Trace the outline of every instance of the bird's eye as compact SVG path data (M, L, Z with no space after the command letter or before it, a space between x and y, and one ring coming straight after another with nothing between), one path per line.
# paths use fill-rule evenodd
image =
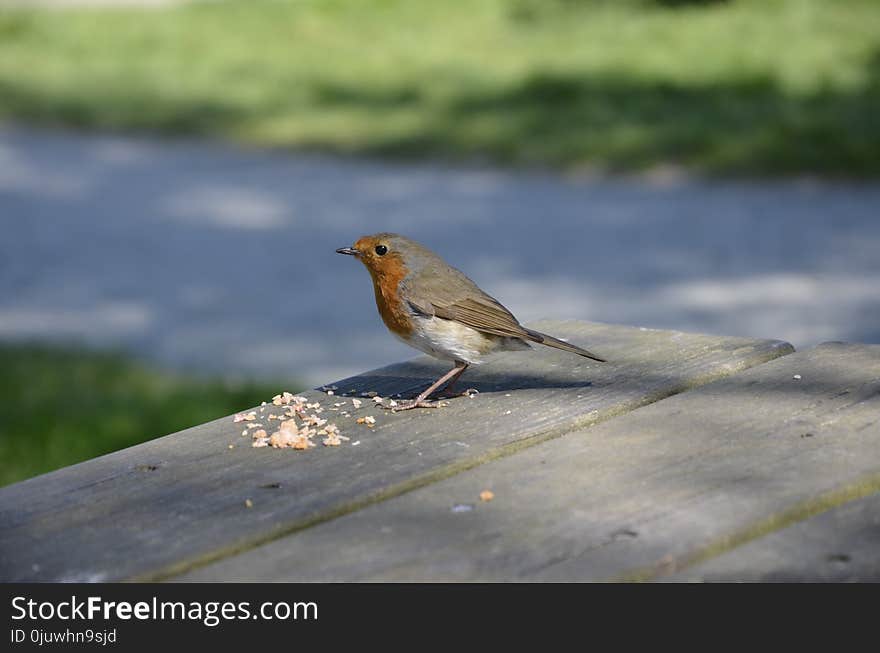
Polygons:
M375 253L380 256L384 256L387 253L388 249L385 245L377 245L375 248Z

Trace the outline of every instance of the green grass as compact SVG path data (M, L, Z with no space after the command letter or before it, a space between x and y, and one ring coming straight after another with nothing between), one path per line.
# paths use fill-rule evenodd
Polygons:
M240 0L202 3L161 10L0 11L0 118L47 124L216 136L250 144L370 154L492 160L502 163L631 171L672 163L705 173L877 176L880 170L880 4L874 0L737 0L711 2L640 0Z
M258 404L280 391L281 385L250 383L228 383L159 371L119 354L98 353L61 347L0 345L0 486L205 422Z

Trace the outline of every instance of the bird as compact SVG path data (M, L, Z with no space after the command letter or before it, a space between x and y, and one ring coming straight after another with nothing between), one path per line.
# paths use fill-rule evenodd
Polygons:
M371 276L378 312L389 331L405 343L438 359L453 362L453 368L438 379L414 399L397 402L394 411L422 408L435 408L443 404L428 398L445 384L447 393L469 365L482 363L486 356L495 352L530 349L530 343L539 343L603 363L605 359L568 342L523 326L511 312L496 299L482 290L462 272L447 263L437 254L418 242L398 234L385 232L361 237L351 246L336 249L336 253L356 257L367 269Z

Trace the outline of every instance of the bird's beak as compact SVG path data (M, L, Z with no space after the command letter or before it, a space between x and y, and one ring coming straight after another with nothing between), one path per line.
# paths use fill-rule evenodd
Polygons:
M360 251L356 249L348 247L336 249L336 253L355 256L360 256Z

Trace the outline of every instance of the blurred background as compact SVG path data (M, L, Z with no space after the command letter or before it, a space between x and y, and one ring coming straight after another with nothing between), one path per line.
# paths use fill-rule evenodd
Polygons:
M880 7L876 0L347 0L0 0L0 485L240 410L280 392L317 385L416 355L387 334L376 312L366 270L333 251L367 233L390 229L423 241L501 300L522 320L574 318L651 327L784 339L801 349L828 339L880 343Z

